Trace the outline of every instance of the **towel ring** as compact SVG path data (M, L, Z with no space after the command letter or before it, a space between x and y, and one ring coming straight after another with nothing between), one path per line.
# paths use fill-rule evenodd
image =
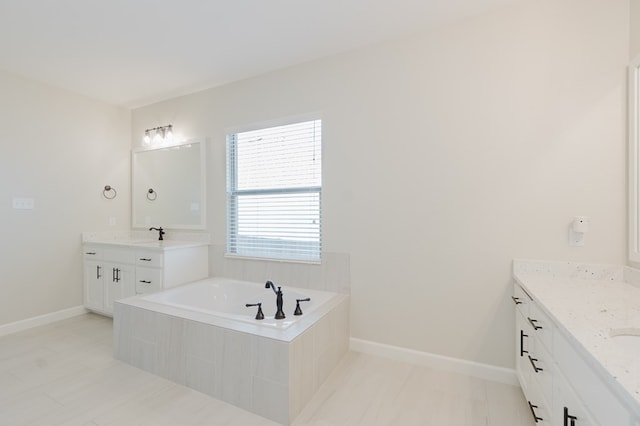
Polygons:
M153 201L157 199L157 192L156 192L151 188L149 188L147 192L146 196L148 200Z
M103 192L103 196L107 199L114 199L117 195L117 191L113 187L109 185L105 185ZM111 194L112 192L112 196Z

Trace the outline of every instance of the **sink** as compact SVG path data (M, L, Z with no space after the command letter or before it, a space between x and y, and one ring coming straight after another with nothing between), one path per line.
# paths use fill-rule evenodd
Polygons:
M640 353L640 327L629 327L627 328L621 328L611 329L609 333L613 344L618 347L625 352Z

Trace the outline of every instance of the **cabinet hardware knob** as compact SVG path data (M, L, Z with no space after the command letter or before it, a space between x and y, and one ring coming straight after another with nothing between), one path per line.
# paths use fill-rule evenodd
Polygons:
M515 304L518 305L523 303L520 299L520 298L513 296L512 297L512 298Z
M564 407L564 426L575 426L576 424L577 417L569 415L568 411L568 407Z
M528 320L531 325L534 329L534 330L538 330L544 328L541 326L537 325L538 320L528 317Z
M538 417L535 412L535 409L539 407L537 405L533 405L529 400L528 402L529 406L533 417L536 424L540 421L544 420L543 419L543 418Z
M537 373L541 371L544 371L543 368L538 367L535 363L536 361L540 361L538 359L534 358L532 358L529 354L528 357L533 368L534 368L534 372Z

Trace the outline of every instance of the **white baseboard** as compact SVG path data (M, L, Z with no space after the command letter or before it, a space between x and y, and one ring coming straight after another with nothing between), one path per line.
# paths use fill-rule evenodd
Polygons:
M483 379L511 385L519 386L515 370L454 358L398 347L354 338L350 338L350 348L354 351L383 357L413 364L426 366L431 368L465 374Z
M82 305L54 312L23 320L11 323L0 325L0 336L3 336L54 322L65 319L84 314L88 312Z

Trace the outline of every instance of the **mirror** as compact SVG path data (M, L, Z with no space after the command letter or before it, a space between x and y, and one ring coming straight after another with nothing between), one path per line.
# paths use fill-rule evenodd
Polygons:
M629 147L628 151L629 161L629 227L629 260L632 262L640 263L640 159L640 55L629 65L629 120L629 129L628 133L629 137Z
M132 151L132 227L137 228L148 228L152 226L177 229L204 229L206 216L205 183L205 140L192 140L181 144L168 147Z

